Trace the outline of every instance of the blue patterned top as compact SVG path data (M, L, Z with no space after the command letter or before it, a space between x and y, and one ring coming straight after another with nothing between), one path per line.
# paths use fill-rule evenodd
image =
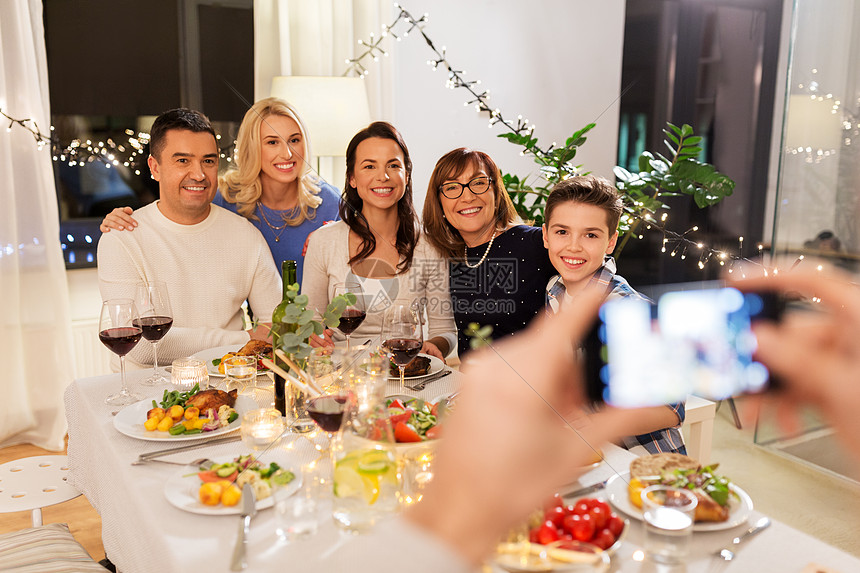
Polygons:
M258 203L255 213L257 220L249 219L264 237L271 251L278 269L281 269L283 260L295 260L297 264L297 281L301 284L303 272L304 252L308 235L315 230L328 222L339 220L338 210L340 199L340 194L337 189L327 183L321 182L319 195L322 199L322 203L316 208L312 216L297 226L287 226L281 230L275 231L267 225L262 215L275 227L281 227L284 223L284 214L292 214L285 211L271 209ZM212 202L237 214L238 206L225 200L219 191Z

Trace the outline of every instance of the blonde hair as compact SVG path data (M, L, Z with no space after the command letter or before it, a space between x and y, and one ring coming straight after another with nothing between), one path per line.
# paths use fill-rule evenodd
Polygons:
M237 138L237 151L235 159L235 168L230 169L220 177L219 184L220 192L226 201L236 204L239 214L249 219L257 219L255 212L262 193L262 185L260 180L261 166L261 125L269 117L274 115L287 117L296 122L302 137L303 156L298 175L298 208L293 215L283 218L289 226L297 226L306 220L315 218L315 209L321 204L322 200L318 195L320 190L320 180L312 171L310 165L312 158L310 144L305 127L298 114L290 104L280 98L270 97L256 102L246 113L240 126Z

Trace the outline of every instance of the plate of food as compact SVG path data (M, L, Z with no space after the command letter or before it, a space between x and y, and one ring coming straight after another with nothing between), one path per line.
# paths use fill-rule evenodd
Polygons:
M226 392L214 389L199 391L195 388L187 392L170 391L165 390L163 396L150 398L130 405L120 410L114 418L114 426L117 431L130 437L147 441L186 441L203 440L235 431L240 428L242 414L246 411L257 408L256 402L248 396L237 396L237 391Z
M205 362L209 376L212 377L225 377L223 365L220 363L226 358L233 355L248 356L254 355L258 356L257 367L258 375L268 372L268 369L262 364L261 359L266 358L272 359L273 349L271 343L258 340L251 340L243 346L233 345L216 347L196 352L195 356Z
M752 513L753 504L749 494L725 477L716 473L718 464L701 467L696 460L680 454L665 453L639 457L631 463L630 472L614 476L607 482L606 491L609 502L616 508L634 519L642 520L640 493L647 486L660 484L691 489L696 495L698 501L693 526L693 531L710 531L730 529L746 522Z
M192 471L196 468L187 467L173 475L165 484L165 496L170 503L179 509L192 513L206 515L236 515L240 513L242 489L246 482L253 486L256 498L257 511L274 506L272 493L273 487L286 486L285 496L289 496L296 492L301 484L301 478L294 472L277 461L259 462L251 454L235 457L214 459L216 463L208 470Z
M444 362L438 358L424 354L418 354L406 367L404 374L404 379L409 380L416 380L440 372L444 367ZM400 379L399 367L392 361L390 361L389 376L392 379Z

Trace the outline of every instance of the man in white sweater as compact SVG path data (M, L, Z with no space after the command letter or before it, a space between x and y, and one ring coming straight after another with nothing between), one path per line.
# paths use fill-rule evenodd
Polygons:
M159 182L160 199L136 211L134 215L140 224L134 232L118 232L102 235L98 247L98 269L100 290L103 300L114 298L133 298L137 282L160 281L166 283L175 322L159 345L159 360L164 363L212 347L235 344L237 349L251 338L267 339L269 330L266 324L249 331L243 330L242 303L247 299L255 316L268 319L281 298L281 281L270 251L261 234L248 220L210 203L217 190L218 150L214 131L205 115L186 109L174 109L157 117L151 131L151 153L148 162L153 178ZM152 345L143 341L127 355L127 362L140 366L153 363Z

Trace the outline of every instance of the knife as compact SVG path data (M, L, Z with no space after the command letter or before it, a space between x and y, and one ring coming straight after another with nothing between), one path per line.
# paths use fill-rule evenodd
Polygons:
M250 483L246 483L243 487L241 500L240 523L237 541L232 558L231 571L240 571L246 569L248 565L246 555L246 551L251 519L256 513L256 500L253 487Z
M174 453L191 450L212 445L240 440L242 436L236 435L233 435L225 437L209 440L201 440L188 445L149 452L139 455L138 460L143 461L151 460L153 458L160 457Z
M578 497L598 491L605 488L609 478L607 479L592 485L568 492L561 493L563 498L571 498Z
M420 391L424 389L426 385L430 383L438 380L452 373L452 370L446 370L425 378L414 385L409 387L412 391Z

